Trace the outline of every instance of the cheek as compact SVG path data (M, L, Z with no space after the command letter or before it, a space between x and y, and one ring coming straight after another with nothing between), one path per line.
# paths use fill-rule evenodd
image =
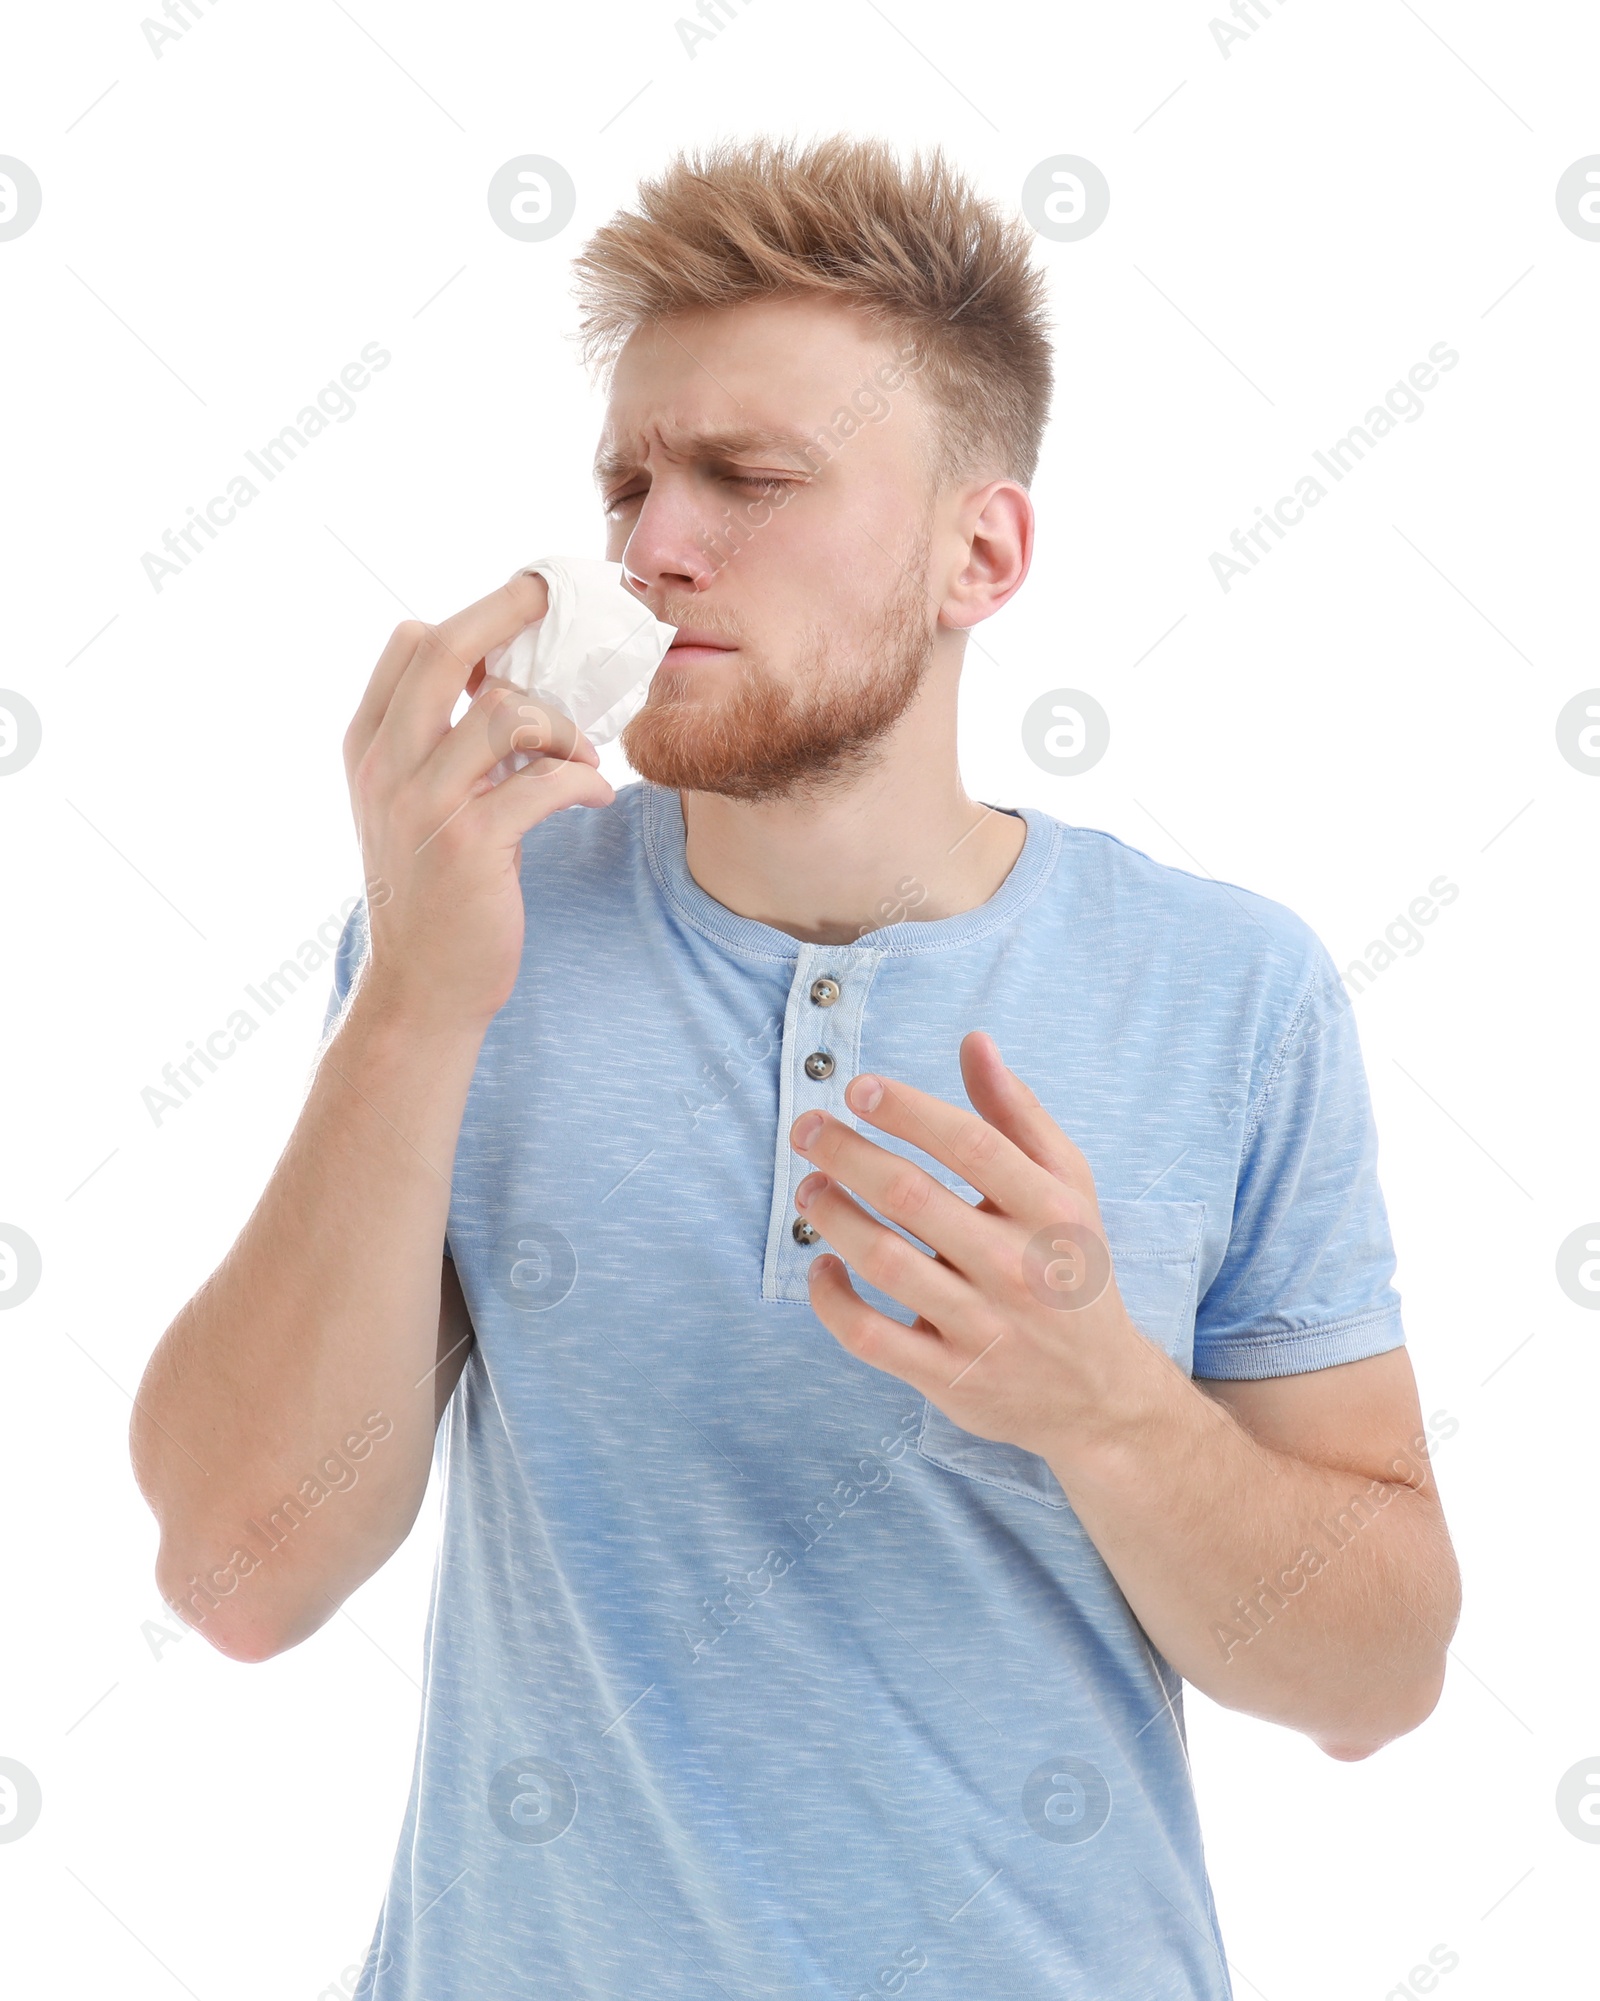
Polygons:
M873 546L873 538L887 546L882 520L854 529L849 522L825 517L815 503L819 496L807 496L812 504L805 517L794 510L774 514L765 528L756 532L729 571L751 632L774 667L788 669L798 678L803 666L808 683L820 668L839 661L874 627L891 581L883 573L885 560Z

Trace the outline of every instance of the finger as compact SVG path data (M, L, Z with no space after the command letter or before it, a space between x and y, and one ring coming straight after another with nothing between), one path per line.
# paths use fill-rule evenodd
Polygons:
M864 1302L854 1290L842 1261L824 1253L813 1260L809 1270L810 1303L819 1320L849 1353L865 1364L900 1378L926 1395L930 1386L943 1383L939 1371L946 1344L935 1329L908 1328Z
M994 1268L1002 1246L995 1241L996 1218L982 1215L971 1203L943 1186L918 1163L885 1148L826 1113L811 1110L796 1120L790 1137L796 1151L838 1183L860 1195L880 1215L910 1231L971 1280Z
M1042 1168L1007 1136L973 1112L959 1108L905 1083L864 1073L851 1080L845 1095L849 1108L872 1125L909 1141L961 1176L1002 1213L1020 1220L1042 1221L1059 1219L1074 1203L1062 1182Z
M356 767L369 750L399 679L427 632L425 622L408 618L394 629L373 671L345 735L344 752L347 774L353 775Z
M966 1277L866 1213L844 1189L824 1175L807 1176L796 1193L797 1208L828 1243L868 1284L917 1312L949 1339L958 1339L979 1299Z
M470 671L463 684L472 694L483 674L483 654L504 638L514 637L521 625L542 617L548 609L548 588L543 578L523 575L454 616L438 629L448 644L458 649L471 647L471 631L476 628L495 630L497 637L485 641L469 659ZM346 758L352 767L369 748L401 678L431 628L421 619L409 618L395 629L373 672L346 737ZM504 599L506 612L519 622L509 631L501 631L495 622Z
M979 1115L1055 1178L1076 1185L1089 1175L1087 1158L1051 1117L1030 1087L1004 1063L993 1037L984 1031L972 1031L961 1041L960 1062L968 1096Z
M574 760L541 760L511 775L471 802L461 817L478 823L489 841L508 846L551 814L570 806L601 808L614 803L616 792L594 766Z
M411 621L399 628L373 676L351 729L353 735L365 736L364 754L375 753L397 772L413 772L448 728L451 711L478 664L494 646L511 640L525 626L542 618L548 608L548 588L543 577L521 572L503 586L435 627Z
M431 752L416 779L425 812L441 816L455 808L500 761L518 751L556 761L574 760L597 766L598 753L570 718L542 703L527 692L497 677L484 677L470 707Z

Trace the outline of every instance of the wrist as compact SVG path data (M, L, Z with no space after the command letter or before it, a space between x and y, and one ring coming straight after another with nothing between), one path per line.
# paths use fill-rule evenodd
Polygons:
M1183 1418L1193 1386L1168 1356L1124 1317L1115 1338L1108 1342L1090 1394L1080 1392L1063 1400L1064 1407L1040 1453L1070 1492L1075 1484L1115 1487L1137 1477L1154 1457L1182 1451Z
M469 1011L447 997L429 996L402 989L376 974L369 964L349 1000L345 1019L367 1042L398 1052L423 1046L435 1059L455 1052L475 1057L496 1010Z

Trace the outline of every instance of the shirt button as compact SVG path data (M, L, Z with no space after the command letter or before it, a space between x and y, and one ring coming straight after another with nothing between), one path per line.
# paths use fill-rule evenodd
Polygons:
M792 1236L797 1243L807 1247L819 1240L819 1233L811 1223L802 1216L797 1216L791 1226Z
M808 1077L816 1081L826 1080L833 1074L836 1066L833 1056L825 1051L816 1051L806 1057L803 1067Z
M824 975L814 981L809 990L809 997L812 1004L822 1007L831 1007L840 998L841 988L837 980Z

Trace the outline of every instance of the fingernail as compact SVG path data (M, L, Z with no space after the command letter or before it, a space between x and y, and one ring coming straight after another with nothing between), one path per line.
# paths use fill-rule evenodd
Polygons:
M824 1122L822 1113L813 1111L805 1114L795 1123L792 1132L792 1144L798 1150L803 1151L812 1144L822 1129Z
M850 1088L850 1100L854 1108L863 1112L870 1112L876 1108L883 1095L882 1082L868 1073L854 1079Z
M797 1208L804 1210L825 1185L826 1177L820 1174L811 1174L804 1178L797 1188L795 1198Z

